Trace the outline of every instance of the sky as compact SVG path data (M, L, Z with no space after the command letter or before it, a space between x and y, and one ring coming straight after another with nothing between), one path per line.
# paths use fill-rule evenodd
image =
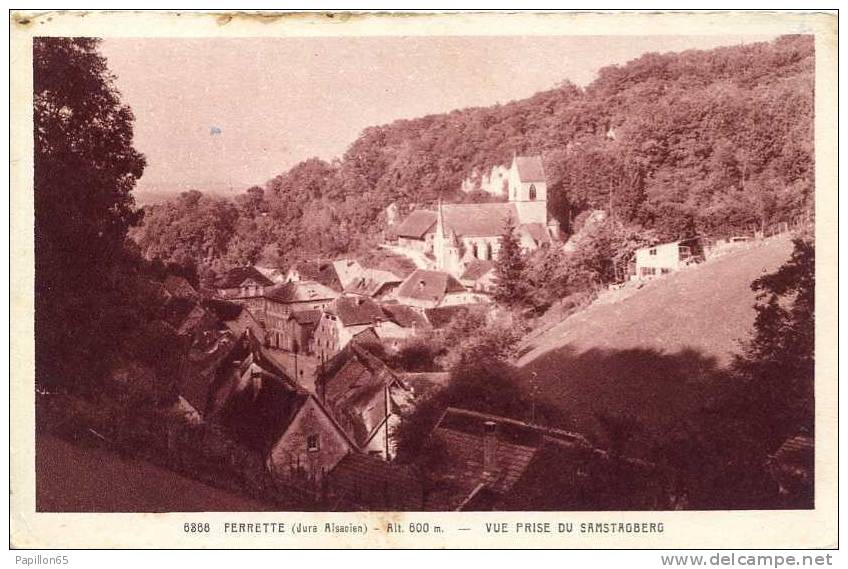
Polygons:
M261 184L305 159L316 156L326 160L340 157L365 127L473 106L487 106L524 98L568 80L583 87L591 82L603 66L625 63L645 53L704 49L774 39L766 36L561 36L555 37L489 36L485 37L436 37L172 39L107 38L100 46L124 100L135 112L135 147L147 156L148 165L135 191L140 199L144 193L193 189L218 192L241 191L254 184Z

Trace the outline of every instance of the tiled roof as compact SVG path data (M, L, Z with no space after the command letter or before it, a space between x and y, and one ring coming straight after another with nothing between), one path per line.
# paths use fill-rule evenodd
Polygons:
M333 372L322 374L317 383L322 400L342 428L357 445L363 448L386 419L386 388L394 386L405 387L394 373L378 358L354 340L328 364Z
M338 292L342 291L342 284L333 261L305 261L297 264L294 268L300 274L301 280L317 282Z
M309 394L305 391L297 389L270 374L263 374L257 391L247 388L231 397L217 419L224 425L247 446L266 454L279 439L294 419L301 408L309 398Z
M321 317L322 312L319 310L303 310L301 311L294 311L290 314L290 318L294 319L299 325L308 325L317 324Z
M245 308L241 305L237 303L219 299L209 299L204 301L204 306L215 314L220 319L224 321L230 321L237 320Z
M173 275L168 275L162 285L171 296L179 298L193 298L197 297L198 293L185 278Z
M421 481L412 467L387 462L377 458L357 453L348 453L328 475L328 489L339 503L336 510L352 509L370 511L410 511L421 510L423 505L423 491Z
M422 239L429 229L435 225L436 219L436 212L427 210L413 210L397 228L396 232L399 237L405 237Z
M430 324L421 312L411 307L400 304L383 303L382 308L388 319L394 322L403 328L426 329L431 328Z
M439 490L434 493L432 502L427 506L442 509L456 509L467 506L466 502L484 486L487 491L496 494L506 494L523 476L541 448L551 441L574 447L591 449L591 445L580 435L560 430L541 427L504 417L448 407L432 432L431 437L445 453L445 457L431 474L437 478ZM487 472L484 468L484 450L487 436L494 438L493 464ZM494 424L494 430L487 434L487 423Z
M329 287L316 282L290 282L286 283L282 283L266 289L264 293L265 297L278 302L287 303L329 300L337 297L338 293Z
M446 294L460 292L465 290L461 283L448 273L421 269L416 269L401 285L396 293L398 298L409 298L440 303Z
M393 272L376 269L362 269L357 276L353 277L345 286L345 292L363 295L372 296L378 294L385 285L400 283L403 279L396 276Z
M541 156L536 156L526 157L520 156L515 158L515 163L517 167L520 181L523 182L545 182L545 175Z
M494 262L487 260L473 260L465 267L465 272L461 275L460 280L464 281L466 280L475 281L482 277L487 273L494 268Z
M261 286L269 286L274 283L253 266L245 266L232 269L220 277L215 283L217 288L221 289L236 288L249 279L254 281Z
M459 237L498 237L503 233L505 221L508 217L514 220L519 220L518 213L515 204L506 202L498 202L494 203L458 204L447 204L441 205L446 227Z
M379 305L372 298L361 296L343 296L338 298L328 307L327 311L337 316L344 326L349 326L373 324L386 318Z

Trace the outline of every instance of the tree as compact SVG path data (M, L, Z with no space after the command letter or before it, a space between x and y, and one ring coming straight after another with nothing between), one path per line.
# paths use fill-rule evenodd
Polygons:
M750 406L751 422L757 426L759 436L774 447L785 439L801 431L812 433L814 416L814 345L815 246L811 237L799 237L794 240L794 250L789 261L775 272L759 278L752 285L752 289L758 292L753 338L747 346L744 355L735 361L734 367L740 378L741 398Z
M97 51L99 40L88 38L35 38L33 46L34 72L35 321L36 383L79 388L92 385L108 371L117 359L142 347L132 340L141 336L155 318L154 295L137 257L125 245L128 228L139 219L131 192L145 165L144 157L132 147L133 113L121 101L103 57Z
M495 300L509 307L520 307L526 303L528 292L524 273L526 264L523 252L515 231L515 224L511 217L507 217L504 223L504 227L500 239L500 246L495 264L496 286L493 296Z

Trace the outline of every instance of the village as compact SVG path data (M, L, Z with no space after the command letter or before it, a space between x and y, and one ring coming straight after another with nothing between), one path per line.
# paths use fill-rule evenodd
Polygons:
M190 347L189 367L178 384L180 412L191 422L217 424L260 456L273 482L331 508L414 510L507 509L525 507L529 496L541 495L553 483L579 488L601 466L636 489L634 507L672 508L667 491L654 485L650 462L609 455L579 433L462 408L447 408L426 438L437 442L445 457L423 477L416 463L397 463L397 428L428 392L443 387L450 380L450 370L422 373L393 369L390 356L411 339L438 332L470 310L494 309L492 293L498 284L495 267L505 220L513 221L520 246L526 252L553 247L573 247L579 232L564 243L557 222L548 214L546 181L541 156L515 156L503 184L506 201L471 204L438 203L434 209L415 209L402 219L390 211L393 239L380 246L414 264L415 269L391 270L366 266L354 259L309 260L285 270L259 266L239 266L218 277L212 290L196 290L185 278L169 275L161 286L169 322ZM628 278L611 289L638 288L645 283L748 245L752 238L742 236L706 244L697 238L653 245L635 251ZM587 224L604 220L603 210L588 218ZM550 466L557 465L554 482Z

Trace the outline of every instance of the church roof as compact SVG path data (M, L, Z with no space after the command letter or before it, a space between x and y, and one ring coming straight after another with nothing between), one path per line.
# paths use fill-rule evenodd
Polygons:
M460 204L446 204L441 207L447 228L460 237L493 237L500 236L503 232L505 220L510 216L514 221L519 219L517 208L514 203L497 202L496 203Z
M541 156L536 156L526 157L520 156L515 158L515 162L518 172L519 178L521 182L545 182L545 175Z
M409 237L421 239L436 223L436 212L427 210L414 210L401 224L396 230L398 237Z

